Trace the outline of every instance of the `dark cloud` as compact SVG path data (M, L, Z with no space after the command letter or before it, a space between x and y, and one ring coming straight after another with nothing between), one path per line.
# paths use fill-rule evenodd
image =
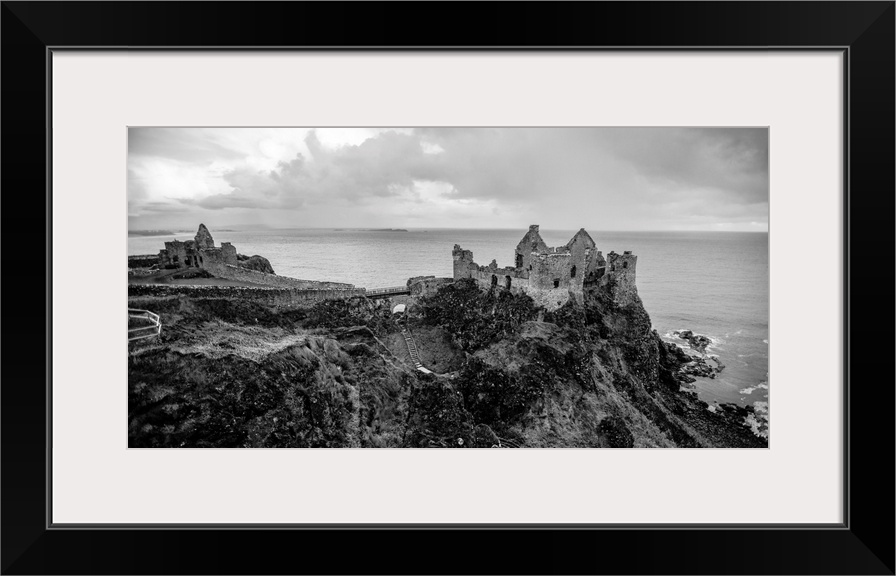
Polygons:
M129 155L146 157L159 157L186 163L195 162L209 163L215 160L238 160L245 156L243 152L223 145L215 140L213 130L202 129L196 130L177 128L134 127L128 129L128 149Z
M175 204L210 210L243 209L266 211L302 210L304 214L337 214L336 206L349 213L377 201L432 205L433 221L438 221L440 203L416 189L420 182L440 182L439 199L448 202L478 202L489 206L488 212L541 219L545 226L604 229L637 229L750 224L768 225L768 131L763 128L418 128L411 132L386 130L354 145L324 146L313 129L304 137L305 152L280 160L272 170L259 170L243 160L246 155L216 142L205 130L179 139L177 129L144 130L131 136L130 154L163 156L198 165L211 161L233 166L220 172L226 192L179 198ZM129 182L129 202L152 210L142 184ZM323 227L340 223L310 220ZM419 220L425 213L418 209L412 212ZM495 221L496 226L521 224Z
M225 173L222 178L233 188L230 193L209 196L199 200L182 200L207 208L245 207L268 208L300 208L306 205L337 200L349 201L397 195L397 189L411 187L415 180L441 180L445 173L440 158L425 154L418 136L387 132L356 145L329 149L321 145L316 133L312 131L304 138L311 157L307 159L301 154L288 161L281 161L274 170L256 171L244 168L235 169Z

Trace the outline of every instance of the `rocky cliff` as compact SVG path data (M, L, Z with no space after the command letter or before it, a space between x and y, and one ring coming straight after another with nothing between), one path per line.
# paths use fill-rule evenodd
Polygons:
M483 292L470 281L457 281L428 296L411 297L404 326L414 336L422 363L436 374L414 371L401 330L386 300L375 303L362 298L321 303L310 309L277 312L260 305L236 300L184 297L148 298L130 303L162 314L162 340L132 350L129 362L129 438L130 446L465 447L759 447L767 444L745 424L751 410L727 405L713 411L686 389L688 356L658 337L638 297L623 307L615 303L610 290L587 290L582 302L571 301L552 313L536 307L530 298L500 290Z

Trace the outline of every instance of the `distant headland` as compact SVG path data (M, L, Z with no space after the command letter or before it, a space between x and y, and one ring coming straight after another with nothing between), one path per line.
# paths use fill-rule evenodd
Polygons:
M169 236L177 234L173 231L165 230L129 230L128 233L129 236Z

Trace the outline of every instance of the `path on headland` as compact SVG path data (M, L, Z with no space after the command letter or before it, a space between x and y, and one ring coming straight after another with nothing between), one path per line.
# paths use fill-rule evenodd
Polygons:
M421 372L429 374L434 373L423 366L420 360L418 350L412 334L405 324L398 323L401 329L402 335L406 343L411 359L414 363L416 369Z
M414 340L413 335L407 326L407 318L403 316L397 323L404 339L411 359L415 366L415 370L428 374L435 374L435 373L423 366L420 360L418 349ZM401 323L403 319L405 323Z
M417 347L412 334L407 326L407 317L403 315L396 322L400 329L408 350L411 359L415 366L415 369L426 374L434 374L433 372L422 365ZM367 289L365 294L368 299L391 297L397 295L410 295L410 290L408 286L393 286L390 287Z

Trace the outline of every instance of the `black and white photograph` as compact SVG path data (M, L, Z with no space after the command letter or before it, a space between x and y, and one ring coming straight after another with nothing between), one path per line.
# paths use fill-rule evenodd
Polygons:
M510 127L354 128L132 127L128 129L128 446L141 448L765 448L769 441L768 129L758 127Z
M411 572L671 574L894 574L893 388L879 374L894 338L885 317L893 300L895 2L458 3L396 3L234 2L218 3L38 2L15 0L2 4L6 268L5 321L2 574L253 574ZM108 266L128 257L127 285ZM127 298L127 340L122 336L120 298Z

